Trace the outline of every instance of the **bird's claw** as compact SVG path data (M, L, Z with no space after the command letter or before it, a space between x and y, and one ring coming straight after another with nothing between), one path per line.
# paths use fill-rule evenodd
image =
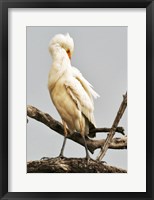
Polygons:
M90 164L90 161L93 160L90 156L89 156L85 157L85 158L87 162L87 164Z
M99 163L106 164L108 163L105 161L101 161L103 160L96 159L95 161Z
M90 160L92 159L88 158L85 160L87 160L87 164L90 164Z
M46 160L50 160L52 158L48 157L43 157L39 160L43 161Z
M52 158L48 157L43 157L40 159L41 161L50 160L54 158ZM55 157L54 159L63 159L66 158L61 154L57 157Z
M103 164L107 164L107 162L105 161L98 161L101 162Z
M61 153L57 158L57 159L61 159L65 158Z
M66 157L62 156L64 155L60 153L59 156L55 157L55 159L64 159Z

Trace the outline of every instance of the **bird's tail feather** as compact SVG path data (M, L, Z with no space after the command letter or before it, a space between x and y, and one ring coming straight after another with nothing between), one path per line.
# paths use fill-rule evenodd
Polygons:
M90 132L92 130L96 128L94 125L94 123L93 125L90 121L89 123L89 133L88 136L92 138L96 137L96 132Z
M86 127L85 126L86 135L91 138L93 138L97 135L95 134L97 133L93 132L90 131L96 128L94 124L88 120L88 119L84 114L85 119Z

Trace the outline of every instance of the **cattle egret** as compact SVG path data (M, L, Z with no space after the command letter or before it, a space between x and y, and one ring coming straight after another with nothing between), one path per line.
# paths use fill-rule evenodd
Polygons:
M92 88L91 84L83 77L79 70L71 66L70 60L74 50L74 43L72 38L71 38L68 33L66 35L60 34L55 35L52 39L49 44L49 51L52 57L52 66L49 73L48 80L48 87L51 98L57 110L61 117L64 128L64 140L61 151L59 157L63 157L63 153L67 135L68 133L67 128L70 130L69 133L73 133L75 131L79 132L83 138L84 143L86 152L86 157L89 161L90 158L86 142L85 136L89 136L89 124L95 126L95 122L93 113L94 109L93 100L92 96L96 98L99 96Z

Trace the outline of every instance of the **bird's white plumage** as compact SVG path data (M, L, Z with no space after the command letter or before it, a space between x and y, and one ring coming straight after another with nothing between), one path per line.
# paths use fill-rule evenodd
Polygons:
M91 99L92 99L92 95L95 99L96 98L100 96L92 89L93 87L82 75L78 69L74 67L72 67L72 72L74 77L79 80L83 87L86 91Z
M52 100L62 119L66 123L68 127L72 132L77 131L83 134L88 134L89 130L89 122L95 125L94 114L93 116L94 107L93 100L92 96L96 98L99 96L92 88L91 84L83 77L79 70L71 66L70 60L67 54L67 50L71 50L70 51L72 55L74 48L74 43L72 39L67 33L67 35L57 34L51 41L49 45L49 50L52 56L52 65L51 69L49 73L48 82L48 87L50 94Z

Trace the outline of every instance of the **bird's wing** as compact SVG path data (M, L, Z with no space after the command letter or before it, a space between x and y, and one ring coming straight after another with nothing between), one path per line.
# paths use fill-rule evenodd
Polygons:
M92 87L93 87L82 75L78 69L74 67L72 67L72 73L75 78L79 81L80 81L80 82L82 86L85 90L93 102L92 97L93 96L95 98L99 97L99 94L98 94L94 91Z
M95 124L94 119L93 112L94 108L93 103L90 98L86 91L82 85L79 80L74 77L71 77L66 81L64 85L65 85L67 92L75 103L77 107L86 117L91 123Z

